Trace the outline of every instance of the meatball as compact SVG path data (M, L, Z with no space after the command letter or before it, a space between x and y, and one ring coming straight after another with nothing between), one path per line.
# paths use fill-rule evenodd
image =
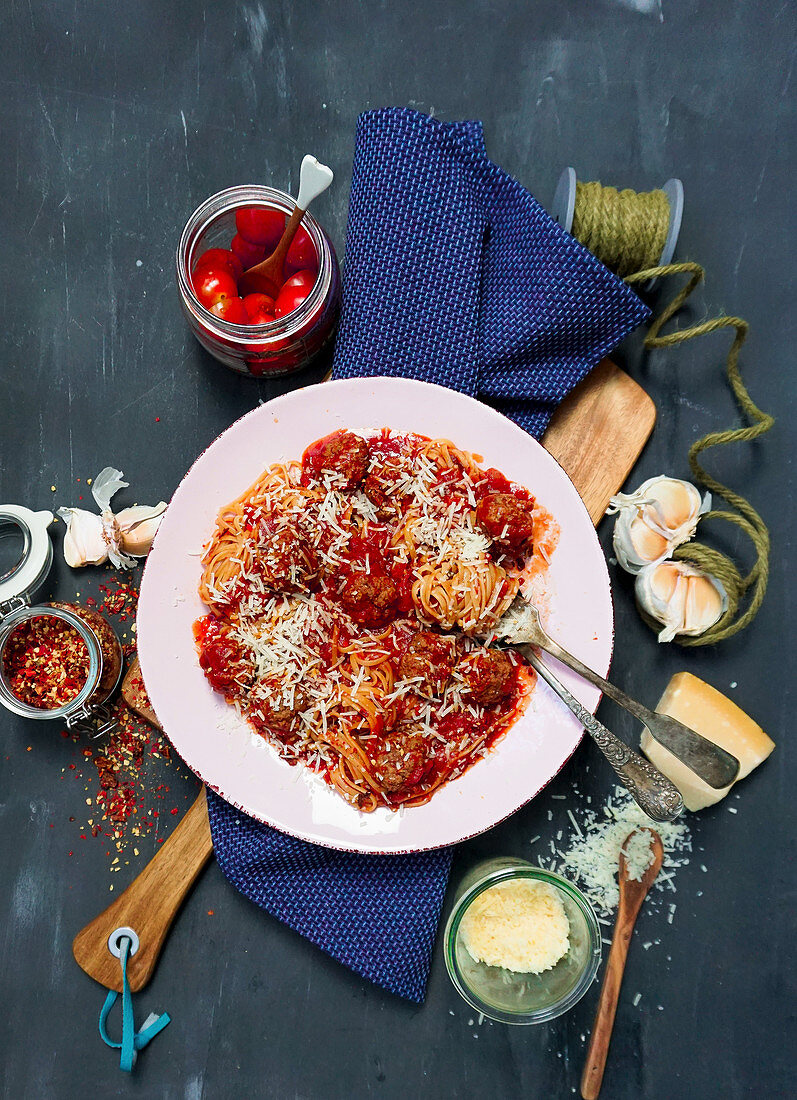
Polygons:
M298 715L302 710L306 709L307 701L303 692L297 688L291 693L286 693L280 690L269 692L258 692L256 697L250 699L254 712L255 725L259 728L263 728L283 734L291 731Z
M414 634L406 650L401 656L398 666L399 675L404 681L422 677L417 686L420 690L428 694L442 694L453 670L455 656L454 639L428 631L422 631Z
M517 669L507 654L499 650L478 650L469 654L460 661L455 671L463 682L462 693L463 697L478 705L489 706L502 702L512 694L517 682Z
M291 591L305 587L311 578L317 574L318 566L313 548L300 532L288 524L267 521L261 526L258 551L258 558L262 575L268 585L277 591Z
M532 501L525 502L510 493L493 493L485 496L478 504L476 510L476 520L484 532L501 548L512 553L528 553L532 550L533 530Z
M425 743L421 734L408 723L392 730L385 742L385 749L376 755L375 762L376 771L384 788L391 793L399 792L416 774L420 779L426 759Z
M321 479L325 473L333 473L339 475L335 480L335 486L348 491L355 489L362 483L368 473L369 455L369 446L367 441L347 431L341 431L330 436L305 455L305 464L315 478Z
M380 515L384 515L388 514L392 511L391 496L387 489L385 484L377 474L371 472L366 477L362 483L361 487L363 492L375 507Z
M341 604L354 621L370 629L380 629L384 627L396 617L399 592L397 585L390 577L363 573L354 573L346 579L338 597Z

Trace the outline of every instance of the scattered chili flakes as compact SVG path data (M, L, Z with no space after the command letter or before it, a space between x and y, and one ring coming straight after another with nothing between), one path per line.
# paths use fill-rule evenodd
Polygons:
M156 835L159 828L159 811L154 807L169 792L169 785L158 781L164 774L156 770L172 765L172 754L164 736L127 707L120 695L111 706L117 727L93 748L83 746L80 735L62 731L62 736L72 739L80 756L81 768L70 762L69 771L76 772L84 785L87 805L92 806L93 817L78 826L82 840L89 835L103 840L107 855L117 857L108 870L120 870L119 857L140 856L138 844L141 837L153 836L159 845L165 838ZM127 579L122 579L109 570L108 582L99 585L99 599L87 595L83 603L119 623L135 617L138 598L137 587ZM123 645L127 660L136 654L135 644Z

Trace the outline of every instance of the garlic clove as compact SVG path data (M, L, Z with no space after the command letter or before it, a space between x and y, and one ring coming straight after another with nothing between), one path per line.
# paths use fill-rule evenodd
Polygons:
M637 575L644 567L664 560L680 545L693 536L700 516L711 507L711 497L707 493L702 500L698 489L689 482L661 475L647 480L633 494L619 494L611 499L608 514L618 514L613 535L613 544L618 563L627 571Z
M719 620L727 605L727 599L724 588L716 579L707 574L703 576L693 576L688 579L688 589L685 619L686 624L706 624L696 633L702 633Z
M669 546L667 538L659 532L651 529L644 521L644 519L637 515L631 521L628 527L628 535L636 560L650 562L660 560L668 553Z
M154 507L136 506L125 509L115 517L121 534L120 545L125 552L136 557L143 557L148 554L167 507L166 503L162 501Z
M700 495L691 483L671 478L661 478L648 489L647 495L656 501L663 526L671 530L676 530L695 513L695 507L700 507Z
M703 634L721 618L728 606L727 594L719 579L701 569L684 561L663 561L644 567L637 576L635 584L635 596L644 617L662 626L657 640L667 642L678 636L697 636Z
M64 556L67 564L73 568L104 563L108 557L109 546L105 537L103 521L101 517L82 509L68 508L58 508L58 515L65 523L67 527L63 545Z

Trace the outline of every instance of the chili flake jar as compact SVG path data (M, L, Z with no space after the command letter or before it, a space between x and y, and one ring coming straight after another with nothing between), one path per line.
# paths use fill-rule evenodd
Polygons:
M20 559L0 576L0 703L14 713L33 719L61 719L69 729L84 729L98 735L108 731L115 725L106 703L122 679L122 648L111 625L98 611L60 602L31 605L31 596L44 583L52 563L52 546L47 529L54 517L50 511L33 512L21 506L5 505L0 506L0 539L15 535L23 540Z
M204 306L195 293L192 278L199 259L206 250L218 248L228 250L236 230L236 210L252 207L278 212L287 218L295 208L295 200L289 195L274 188L258 185L244 185L230 188L208 198L190 217L180 238L176 258L177 282L181 305L192 331L202 346L221 363L242 374L255 378L280 376L302 369L332 338L338 318L340 299L340 272L333 245L324 230L308 211L304 215L300 226L306 231L315 254L317 274L310 293L294 310L269 322L260 324L238 324L222 319Z

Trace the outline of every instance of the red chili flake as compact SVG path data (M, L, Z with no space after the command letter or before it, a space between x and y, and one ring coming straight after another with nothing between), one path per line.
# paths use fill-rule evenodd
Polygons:
M170 811L171 815L177 815L179 812L177 806Z
M160 422L160 417L156 417L155 420L156 424L158 422Z
M73 852L71 849L68 854L70 857L73 856Z

